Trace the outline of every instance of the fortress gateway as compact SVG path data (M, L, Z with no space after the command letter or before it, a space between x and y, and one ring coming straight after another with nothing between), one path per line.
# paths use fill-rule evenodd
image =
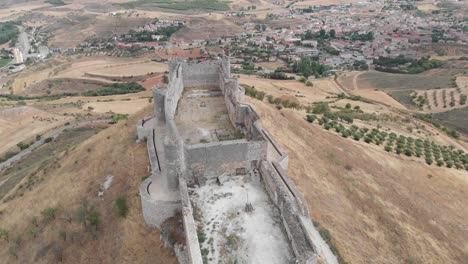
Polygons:
M303 197L285 171L288 165L288 156L268 131L261 126L259 116L251 106L242 103L245 92L236 79L230 78L230 65L228 57L214 61L194 64L179 60L169 62L169 85L154 88L154 116L137 125L139 140L146 139L152 174L141 184L140 191L144 218L147 224L164 229L165 221L178 216L183 224L183 241L176 243L174 248L180 263L317 263L316 249L311 238L312 225L306 203Z

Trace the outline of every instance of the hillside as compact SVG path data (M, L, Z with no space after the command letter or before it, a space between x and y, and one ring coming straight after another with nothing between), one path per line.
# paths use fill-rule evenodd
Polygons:
M329 231L340 252L349 263L463 263L468 257L466 236L468 212L465 205L468 198L468 180L466 171L429 166L421 161L387 153L382 149L365 143L343 138L323 129L317 124L308 124L300 112L288 109L278 110L271 104L248 98L248 102L253 104L261 116L263 125L286 147L289 154L289 173L304 195L308 203L312 218Z
M163 247L158 231L147 226L143 220L138 189L141 179L147 175L148 163L145 144L135 144L135 123L151 112L149 107L102 131L74 147L56 154L52 165L30 173L19 185L26 185L31 179L37 183L22 193L18 198L7 201L2 199L0 206L0 216L1 228L8 231L8 238L0 241L0 258L2 263L53 263L60 260L65 263L176 263L171 251ZM115 204L117 197L124 197L128 207L128 215L124 218L120 216ZM7 196L16 194L18 188L14 188ZM103 198L98 198L99 190L104 190Z

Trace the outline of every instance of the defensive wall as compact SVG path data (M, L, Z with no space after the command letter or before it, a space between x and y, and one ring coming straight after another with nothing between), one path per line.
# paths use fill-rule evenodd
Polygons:
M202 259L188 187L203 184L208 180L223 175L233 175L244 174L251 170L258 170L269 196L280 212L282 225L290 243L296 262L310 264L317 262L316 248L304 226L304 221L310 221L306 202L303 197L285 171L288 166L288 155L265 128L261 126L259 117L254 108L247 104L243 104L244 91L236 79L230 78L229 58L223 58L218 61L193 64L178 60L174 60L169 63L169 85L153 88L154 102L154 117L149 121L138 125L138 137L146 139L153 174L141 184L140 189L144 219L149 225L160 227L161 223L178 211L182 213L186 244L182 251L185 256L179 258L179 262L201 264ZM217 142L194 144L185 143L179 133L175 120L178 104L184 88L202 87L221 91L227 110L229 119L237 132L245 136L241 139ZM177 192L176 199L167 199L163 195L167 193ZM156 190L153 184L159 184Z

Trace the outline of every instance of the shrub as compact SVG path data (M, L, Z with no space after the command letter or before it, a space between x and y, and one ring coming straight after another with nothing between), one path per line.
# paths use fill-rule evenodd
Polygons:
M45 139L44 142L44 143L48 143L53 141L53 137L49 137Z
M346 109L351 109L351 107L352 107L350 103L347 103L345 106Z
M342 137L346 138L350 136L351 135L351 131L348 129L344 130L343 130L341 134L342 134Z
M328 104L329 103L324 102L323 103L319 103L314 106L312 110L313 113L316 114L324 114L322 113L330 112L330 108Z
M22 150L29 148L30 145L26 143L21 142L16 145Z
M390 152L392 151L392 147L388 145L386 146L385 147L385 151Z
M119 197L115 202L116 206L118 210L118 214L122 217L126 217L128 213L128 208L126 200L124 197Z
M307 115L307 121L311 123L313 123L317 118L317 116L315 115Z
M428 157L426 157L426 163L429 165L431 165L433 162L432 158Z
M47 208L41 211L41 215L43 216L45 222L48 222L56 218L56 216L58 212L58 208L54 208L50 207L52 208Z
M274 104L274 97L272 95L268 95L266 96L268 101L270 104Z
M0 238L5 240L5 241L9 242L9 235L8 231L2 228L0 228Z
M405 155L408 156L412 156L413 154L413 153L412 149L408 148L406 148L404 152Z

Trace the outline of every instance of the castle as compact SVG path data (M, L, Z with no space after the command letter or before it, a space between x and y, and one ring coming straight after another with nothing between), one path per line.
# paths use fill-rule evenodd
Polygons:
M311 238L311 222L305 200L285 171L288 166L288 155L265 128L261 126L259 116L251 106L243 103L244 91L236 79L230 77L230 62L226 56L218 60L200 63L190 63L180 60L169 61L169 83L163 87L153 87L154 115L137 126L139 140L146 139L152 174L139 186L144 218L147 224L159 228L165 220L181 211L186 245L175 250L180 263L216 263L215 259L243 257L249 259L242 262L257 263L275 263L261 260L261 252L270 250L269 245L279 248L271 250L272 254L280 254L274 259L288 259L287 263L317 263L317 250ZM202 225L197 218L201 214L206 220ZM246 204L245 209L237 204ZM211 238L204 242L204 236Z

